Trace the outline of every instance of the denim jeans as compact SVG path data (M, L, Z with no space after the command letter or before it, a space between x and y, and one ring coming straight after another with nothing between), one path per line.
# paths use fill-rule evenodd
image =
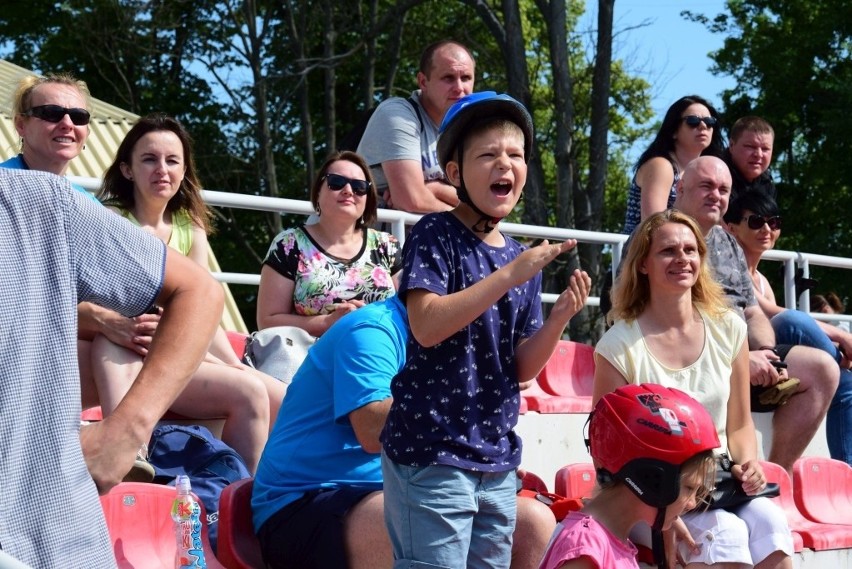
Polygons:
M826 436L831 457L852 465L852 371L841 368L839 384L828 410L826 418ZM775 332L777 343L808 346L827 352L839 363L841 359L840 352L812 317L806 313L796 310L786 310L771 319L771 323Z
M509 567L511 559L512 534L515 526L517 477L514 470L495 473L474 472L444 465L417 467L396 464L382 453L385 518L394 552L394 569L438 568L459 569L488 569L498 567Z

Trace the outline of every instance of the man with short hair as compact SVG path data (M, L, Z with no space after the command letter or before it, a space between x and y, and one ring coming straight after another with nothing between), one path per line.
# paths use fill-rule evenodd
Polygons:
M735 311L745 318L748 327L750 372L752 386L773 386L785 377L770 363L780 358L775 352L776 340L772 326L755 299L747 264L742 250L734 237L719 225L727 209L731 191L731 174L725 163L717 158L705 155L689 163L678 185L674 207L694 218L703 231L707 246L710 265ZM775 409L773 420L773 439L768 459L782 466L790 472L796 459L800 457L816 432L827 411L838 385L839 371L836 364L828 354L817 349L795 344L784 356L790 376L798 378L801 383L798 390L786 404Z
M390 540L384 521L384 503L379 437L391 404L390 380L404 365L409 334L406 308L397 296L373 303L341 318L311 347L305 360L292 381L256 473L252 499L255 529L266 561L272 567L306 569L332 567L383 569L394 565ZM513 569L537 567L556 523L549 509L535 499L519 498L512 561Z
M766 120L755 116L746 116L737 120L731 128L729 134L729 147L725 152L723 158L730 169L732 180L732 199L742 192L761 191L776 199L776 189L768 171L772 158L774 139L774 129Z
M0 361L0 550L34 567L107 568L117 565L97 491L105 493L130 470L140 445L148 441L154 426L189 380L204 357L223 308L223 290L203 268L72 188L68 181L48 173L0 168L0 333L4 354ZM129 316L142 314L157 302L165 311L141 371L127 395L111 416L96 424L80 427L80 377L77 362L77 303L84 301L95 302Z
M371 166L378 190L385 203L379 206L415 213L425 213L451 210L459 203L455 188L448 183L438 162L436 150L438 130L446 112L455 102L473 91L475 63L471 53L463 44L450 40L442 40L429 45L423 52L417 77L419 89L413 92L409 99L394 97L382 102L371 117L358 146L358 151Z

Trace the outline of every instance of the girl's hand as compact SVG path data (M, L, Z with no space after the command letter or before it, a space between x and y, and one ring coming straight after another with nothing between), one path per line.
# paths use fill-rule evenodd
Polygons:
M689 560L684 558L681 554L681 544L693 555L700 553L700 546L697 545L685 524L679 516L672 523L671 527L667 530L663 530L663 538L668 566L672 568L679 566L686 567Z

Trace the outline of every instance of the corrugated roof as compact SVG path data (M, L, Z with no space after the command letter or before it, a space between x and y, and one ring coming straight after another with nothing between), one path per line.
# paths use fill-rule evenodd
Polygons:
M139 116L92 97L91 101L92 119L89 126L89 135L84 149L78 157L70 162L68 175L100 178L114 159L116 149ZM20 147L20 139L14 126L12 110L12 101L17 84L22 77L36 74L30 70L18 66L5 60L0 60L0 162L19 153Z
M118 146L139 116L92 97L91 102L92 117L89 126L89 133L84 150L69 165L67 175L101 179L105 170L113 161ZM17 84L23 76L38 74L0 58L0 162L18 154L20 150L20 138L16 132L12 110L12 101ZM226 296L222 325L228 330L247 332L247 328L227 285L223 283ZM217 272L221 271L211 249L208 261L210 270Z

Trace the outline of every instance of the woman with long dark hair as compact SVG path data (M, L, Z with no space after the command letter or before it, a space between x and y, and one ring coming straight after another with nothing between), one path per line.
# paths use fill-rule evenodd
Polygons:
M651 144L642 154L636 164L628 195L627 208L623 233L630 234L641 221L651 214L670 208L674 202L676 185L687 164L701 155L721 156L724 150L720 121L716 109L706 100L696 95L681 97L669 107L658 132Z

